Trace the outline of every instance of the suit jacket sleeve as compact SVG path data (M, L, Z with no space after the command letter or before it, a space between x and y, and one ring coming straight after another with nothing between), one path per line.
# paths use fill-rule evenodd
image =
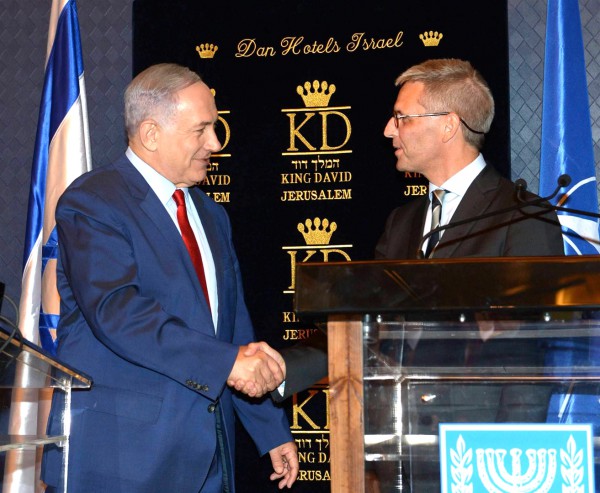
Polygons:
M327 339L327 334L320 330L317 330L308 338L288 348L281 350L281 354L286 364L286 378L283 396L277 389L271 393L272 397L276 402L280 402L286 399L292 395L308 388L323 378L327 376L328 372Z

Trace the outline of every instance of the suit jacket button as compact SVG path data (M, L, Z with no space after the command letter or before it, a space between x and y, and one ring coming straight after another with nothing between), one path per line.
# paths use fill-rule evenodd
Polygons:
M213 403L209 405L207 409L209 413L214 413L216 409L216 404Z
M185 382L187 386L192 387L194 386L194 382L190 379L187 379L189 380L185 380L187 381Z
M208 393L209 389L208 385L202 385L200 389L201 390Z

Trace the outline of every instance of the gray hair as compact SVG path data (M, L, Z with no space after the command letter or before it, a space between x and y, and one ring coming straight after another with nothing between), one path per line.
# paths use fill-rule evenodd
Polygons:
M141 123L148 118L152 118L163 125L167 125L174 114L177 102L176 93L197 82L203 81L200 76L186 67L170 63L164 63L151 66L137 75L126 88L124 98L124 117L127 134L130 138L136 133Z
M455 113L466 122L468 126L478 131L485 133L489 131L494 115L494 100L490 89L486 82L479 72L472 66L470 62L456 59L432 59L411 67L401 74L395 81L397 87L409 82L421 82L424 86L424 91L420 103L430 112L438 112L449 111ZM472 132L463 125L463 134L467 143L480 150L484 140L484 135Z

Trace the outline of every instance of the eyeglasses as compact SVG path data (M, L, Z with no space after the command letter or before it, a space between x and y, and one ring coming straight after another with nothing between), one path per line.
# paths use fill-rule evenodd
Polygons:
M396 128L399 128L399 121L409 118L425 117L429 117L442 116L448 115L452 112L437 112L433 113L413 114L409 114L405 115L394 111L392 117ZM481 131L475 130L468 125L461 117L457 115L460 121L467 129L476 134L484 135L486 133Z

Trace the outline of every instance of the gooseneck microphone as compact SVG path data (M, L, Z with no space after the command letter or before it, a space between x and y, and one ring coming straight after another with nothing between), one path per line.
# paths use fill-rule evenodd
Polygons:
M557 186L551 194L545 197L539 197L529 200L524 200L522 197L527 188L527 184L525 180L519 179L514 182L518 204L502 209L492 211L488 213L467 218L440 226L431 230L423 236L420 242L416 253L418 259L424 259L423 246L425 241L437 232L439 232L472 222L521 209L525 207L535 206L548 210L558 210L589 215L595 217L600 217L600 215L552 205L548 202L557 195L561 188L568 186L571 181L571 176L564 174L557 179Z
M586 216L596 218L596 219L600 218L600 214L592 212L557 205L547 204L542 203L538 206L557 211L564 212ZM558 177L558 187L565 187L569 186L572 180L568 174L564 174Z

